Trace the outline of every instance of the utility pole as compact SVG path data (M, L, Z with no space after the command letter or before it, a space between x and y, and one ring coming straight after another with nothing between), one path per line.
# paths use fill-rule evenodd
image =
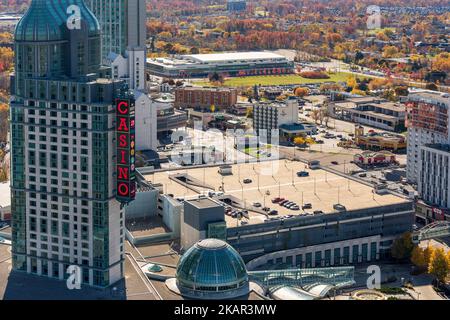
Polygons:
M279 197L281 197L281 186L280 181L278 181L279 191Z
M340 188L338 185L338 204L340 204Z
M314 194L317 195L316 190L316 177L314 177Z

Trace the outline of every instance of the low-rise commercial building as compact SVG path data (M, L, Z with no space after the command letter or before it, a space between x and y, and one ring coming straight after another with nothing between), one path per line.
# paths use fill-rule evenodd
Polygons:
M333 102L328 105L329 112L332 117L340 119L370 126L390 131L401 132L405 130L405 106L400 103L393 103L383 99L371 97L361 97L359 98L349 98L342 102Z
M355 129L355 144L359 147L364 149L377 150L388 150L395 151L402 150L406 149L407 145L406 141L406 137L400 134L391 133L383 132L374 132L364 133L364 128L358 125Z
M376 152L367 151L362 153L354 155L354 161L356 164L369 166L374 165L392 164L396 163L396 155L388 151L384 151Z
M179 110L174 107L174 103L175 101L174 96L168 93L162 93L164 94L159 94L152 97L152 108L156 109L157 123L157 133L158 137L167 136L171 131L176 129L185 127L188 119L188 115L186 111Z
M430 204L424 201L419 199L415 204L416 212L416 219L424 224L428 224L437 221L450 221L450 209L446 208L443 208L439 206Z
M294 62L281 55L271 52L259 51L257 52L236 52L207 54L179 55L172 58L165 58L147 59L146 69L148 74L162 77L173 78L194 78L205 77L214 72L231 76L261 75L282 74L294 73Z
M7 221L11 220L11 195L10 184L11 183L8 182L4 183L0 183L0 221Z

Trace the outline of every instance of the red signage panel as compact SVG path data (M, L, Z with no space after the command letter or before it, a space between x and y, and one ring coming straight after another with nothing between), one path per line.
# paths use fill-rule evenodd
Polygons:
M117 150L116 155L117 165L116 169L117 185L117 193L116 197L119 202L126 203L134 200L136 192L135 163L135 103L133 99L116 99L116 132Z

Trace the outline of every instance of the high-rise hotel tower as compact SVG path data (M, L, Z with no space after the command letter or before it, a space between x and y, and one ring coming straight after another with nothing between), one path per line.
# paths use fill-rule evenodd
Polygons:
M63 280L68 277L67 268L72 264L82 268L82 283L91 286L105 287L123 278L124 242L124 215L121 203L116 200L116 94L124 83L100 78L100 27L96 18L85 5L83 0L32 0L30 8L18 24L15 33L16 72L12 77L11 120L12 167L11 172L12 204L12 253L14 270Z
M101 38L102 63L111 67L112 78L126 80L131 89L142 91L145 89L146 38L146 0L86 0L86 4L92 11L99 21L102 35Z

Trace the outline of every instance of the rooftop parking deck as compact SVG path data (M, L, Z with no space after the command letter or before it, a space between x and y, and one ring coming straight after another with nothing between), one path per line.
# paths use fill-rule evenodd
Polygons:
M192 198L202 194L207 194L211 191L225 193L217 198L224 200L231 196L235 208L244 207L249 211L249 219L243 220L250 224L263 223L267 217L261 209L265 206L278 211L278 216L295 215L300 215L317 211L328 213L336 212L334 205L339 203L349 210L355 210L403 203L409 201L400 197L390 194L381 195L373 193L373 189L367 185L321 169L315 170L308 169L306 164L298 161L278 160L256 163L247 163L232 165L232 174L223 176L219 172L219 166L178 170L155 173L154 177L147 175L148 180L164 184L164 193L173 194L175 198ZM198 185L183 186L169 176L184 174L198 182L214 187L214 190ZM296 203L300 206L300 210L294 211L271 202L277 196ZM238 221L230 216L226 216L227 223L231 228L237 225ZM296 172L305 171L310 174L306 177L298 177ZM309 203L312 207L303 211L301 207ZM261 203L261 207L253 207L256 202ZM250 180L244 183L245 178Z

